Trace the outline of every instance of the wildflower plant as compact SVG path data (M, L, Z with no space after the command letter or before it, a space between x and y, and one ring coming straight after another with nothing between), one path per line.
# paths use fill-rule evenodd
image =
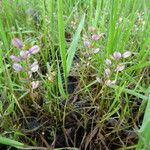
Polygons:
M86 51L85 53L89 55L94 54L98 54L96 53L100 52L101 49L100 49L99 45L103 38L105 34L106 33L99 33L97 30L97 28L91 26L91 27L88 28L88 32L86 35L85 33L82 39L83 39L83 44L86 50Z
M33 73L38 72L39 68L38 60L34 59L34 55L36 55L39 51L40 49L38 45L35 45L30 48L27 50L25 50L25 46L24 46L22 41L20 39L16 38L15 37L12 41L12 45L18 49L19 50L19 54L18 56L14 55L14 54L10 56L11 61L12 59L13 64L12 66L15 72L19 74L20 77L20 72L26 73L25 74L25 78L24 76L20 78L26 82L26 86L27 92L28 90L33 101L33 94L34 90L38 88L39 86L39 81L34 79L33 74Z
M116 51L114 53L107 58L105 60L104 75L103 74L104 78L103 80L98 77L96 77L96 79L99 83L103 83L107 86L109 86L113 85L117 83L117 78L118 74L122 72L125 68L126 66L124 62L125 60L126 62L126 58L127 59L133 54L129 51L127 51L121 54L120 52Z

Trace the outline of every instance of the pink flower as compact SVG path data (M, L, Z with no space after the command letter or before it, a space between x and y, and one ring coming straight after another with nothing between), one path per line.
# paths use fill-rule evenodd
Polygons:
M98 41L100 38L101 37L97 34L93 34L92 37L92 38L94 41Z
M31 66L31 71L33 72L37 72L39 68L38 62L36 61L32 64L31 64L30 68Z
M34 81L32 82L31 83L32 89L34 89L38 88L39 84L39 81Z
M122 56L120 52L114 52L113 54L113 58L117 60L121 59Z
M10 59L15 62L19 62L22 58L14 55L12 55L11 54Z
M17 38L15 38L12 40L12 43L15 47L20 48L24 47L23 46L23 45L22 41Z
M29 51L31 54L35 54L39 52L40 49L38 45L36 45L32 47L29 49Z
M22 69L23 71L23 67L19 64L18 63L14 63L13 66L14 70L17 72L21 71Z
M20 56L24 59L28 58L30 55L29 51L23 50L24 51L20 51Z

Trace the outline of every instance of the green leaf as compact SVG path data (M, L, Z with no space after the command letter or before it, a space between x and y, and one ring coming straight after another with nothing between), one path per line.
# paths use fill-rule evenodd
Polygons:
M66 59L66 50L65 35L64 23L63 14L63 5L62 0L58 0L58 4L57 2L58 6L58 24L59 38L59 42L60 52L62 64L64 75L66 81L67 74L67 70Z
M73 58L75 54L78 44L78 43L80 36L81 31L82 31L85 19L85 13L82 17L79 25L73 38L73 40L70 47L68 51L67 64L67 76L69 74L73 60Z
M2 144L12 146L18 148L22 148L26 146L22 143L14 140L12 140L11 139L1 136L0 136L0 144Z

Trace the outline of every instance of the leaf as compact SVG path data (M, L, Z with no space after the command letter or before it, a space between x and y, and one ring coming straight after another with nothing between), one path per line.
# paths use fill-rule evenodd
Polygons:
M58 85L60 94L65 98L67 97L63 87L63 83L60 71L60 68L58 64Z
M66 51L65 36L64 22L63 15L63 5L62 0L58 0L57 2L58 6L58 24L59 38L59 42L60 52L62 64L64 75L66 81L67 72L66 57Z
M12 146L18 148L23 148L25 145L23 143L13 140L10 139L5 137L0 136L0 144L2 144Z
M82 17L79 25L73 38L73 40L69 49L68 49L67 64L67 76L69 74L70 70L73 60L73 58L75 54L77 47L80 36L80 34L82 30L84 24L85 18L85 13Z
M149 116L150 112L150 88L149 86L148 91L149 97L148 97L146 109L144 115L144 117L142 125L139 131L139 140L137 148L137 150L140 150L144 145L144 149L147 149L149 147L150 141L150 114Z

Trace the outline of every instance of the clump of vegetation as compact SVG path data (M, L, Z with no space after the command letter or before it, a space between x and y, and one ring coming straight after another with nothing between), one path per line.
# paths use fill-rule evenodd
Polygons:
M37 59L36 61L35 59L33 63L30 62L34 60L30 60L33 59L32 56L33 55L38 53L39 51L39 47L36 45L35 45L28 50L24 50L22 41L16 38L15 37L12 41L12 43L16 48L21 49L19 56L11 55L10 57L13 62L13 69L18 73L22 71L22 72L26 74L25 77L22 77L21 74L18 74L18 79L24 81L24 83L26 91L30 93L30 96L33 102L35 102L34 99L34 91L32 91L39 87L39 82L37 79L37 81L33 79L33 73L38 72L39 67ZM22 66L21 64L22 62Z
M127 149L148 150L150 138L149 131L150 69L150 50L149 41L150 36L149 11L149 0L132 0L128 1L120 0L115 0L109 1L105 0L78 0L80 1L72 0L23 0L19 1L15 0L2 0L0 3L0 65L0 149L6 150L21 149L36 149L49 150L53 149L84 150L116 150ZM19 39L24 39L23 42Z

